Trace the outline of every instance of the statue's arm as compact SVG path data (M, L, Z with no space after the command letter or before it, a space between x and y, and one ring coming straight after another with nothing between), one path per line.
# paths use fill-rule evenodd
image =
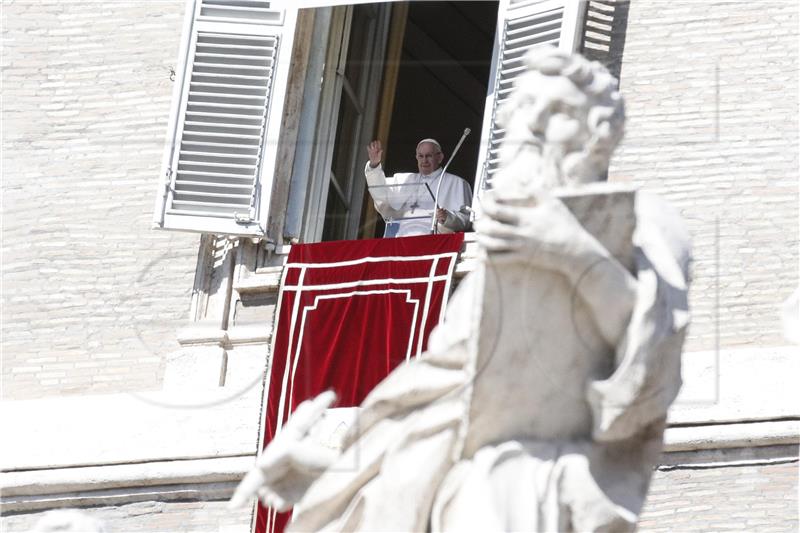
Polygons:
M479 241L487 251L490 262L523 262L545 269L558 271L565 275L591 310L600 333L611 346L616 346L624 336L636 299L636 280L594 237L585 230L559 199L542 193L538 195L527 205L510 205L486 197L482 203L483 216L476 224Z
M637 278L636 304L633 310L625 339L617 348L617 366L612 376L589 384L588 397L593 413L594 426L593 435L596 440L609 441L625 439L647 429L650 425L663 423L669 406L676 398L681 385L681 350L689 322L688 292L690 277L691 250L689 234L682 221L679 213L655 196L638 192L635 205L637 224L633 237Z
M583 234L577 238L574 248L574 253L567 262L565 273L585 303L590 307L600 333L611 346L617 346L626 332L636 300L636 280L594 237L581 228Z

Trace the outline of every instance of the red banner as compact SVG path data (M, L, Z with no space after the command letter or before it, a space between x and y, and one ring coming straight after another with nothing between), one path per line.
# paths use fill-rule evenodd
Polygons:
M458 253L463 241L463 234L458 234L331 242L292 246L283 274L276 311L263 421L262 448L270 441L299 403L328 389L333 389L338 395L337 407L358 406L370 391L397 365L424 352L430 332L442 318ZM276 515L259 505L255 533L281 532L290 514Z

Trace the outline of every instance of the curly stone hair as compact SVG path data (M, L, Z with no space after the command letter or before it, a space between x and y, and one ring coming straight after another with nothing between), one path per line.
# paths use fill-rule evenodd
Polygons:
M498 110L497 121L502 126L506 126L513 117L517 118L534 101L541 95L536 90L543 77L562 77L567 79L588 96L590 105L587 116L587 126L591 136L584 148L583 153L597 164L607 165L613 151L623 137L625 116L623 99L618 90L618 81L604 66L595 61L590 61L578 54L570 54L549 45L533 49L524 56L524 63L528 70L517 79L514 90L508 101ZM530 125L531 136L534 137L534 126ZM512 155L510 149L508 155Z

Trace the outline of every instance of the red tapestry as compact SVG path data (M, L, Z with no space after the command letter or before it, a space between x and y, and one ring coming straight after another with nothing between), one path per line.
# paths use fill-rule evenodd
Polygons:
M262 448L270 441L300 402L332 388L338 395L336 407L358 406L370 391L399 364L425 351L429 333L442 318L458 253L463 241L463 234L458 234L331 242L292 246L283 274L277 306L262 428ZM281 532L291 513L276 514L258 505L255 533Z

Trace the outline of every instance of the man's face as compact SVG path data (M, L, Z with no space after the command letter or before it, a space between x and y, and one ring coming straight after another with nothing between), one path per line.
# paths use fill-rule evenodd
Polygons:
M430 174L439 167L443 159L443 155L437 146L432 143L427 142L419 144L416 150L416 156L419 172L424 175Z

